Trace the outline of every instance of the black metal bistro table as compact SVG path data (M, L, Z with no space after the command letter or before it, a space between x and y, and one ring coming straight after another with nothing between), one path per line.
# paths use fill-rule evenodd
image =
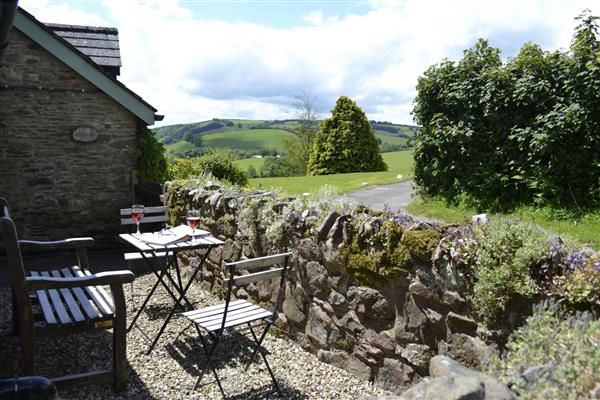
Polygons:
M128 327L128 332L133 328L142 312L160 284L161 284L175 303L157 334L154 338L146 354L151 353L177 309L181 306L188 310L194 309L193 304L187 299L186 294L196 276L202 267L212 249L225 243L209 234L197 237L195 241L188 240L166 245L151 244L139 239L136 234L119 234L120 238L135 247L157 278L156 282L150 291ZM205 250L200 262L194 268L188 281L184 285L177 256L179 252L189 250ZM175 270L175 278L171 270ZM167 283L171 283L171 288Z

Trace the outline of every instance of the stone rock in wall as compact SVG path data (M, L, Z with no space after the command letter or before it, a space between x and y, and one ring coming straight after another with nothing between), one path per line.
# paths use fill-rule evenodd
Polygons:
M208 260L215 264L220 264L222 259L223 247L219 246L214 248L210 251L208 258Z
M478 326L477 322L465 316L457 314L451 311L447 314L446 319L446 324L451 333L464 333L471 336L475 336Z
M345 263L340 253L337 244L336 246L330 238L325 243L321 243L320 248L323 261L323 264L328 272L330 274L334 276L340 275L347 274Z
M415 371L409 366L395 359L387 358L383 359L383 364L379 369L374 383L379 387L396 393L400 393L410 385L415 377Z
M396 350L396 354L398 354L423 374L426 374L433 352L429 346L422 344L413 343L409 343L404 347L399 346Z
M326 312L319 306L313 303L310 307L309 314L306 326L306 334L311 341L319 348L326 348L328 345L328 341L329 333L332 327L332 320Z
M422 283L417 281L413 282L409 285L409 292L411 295L427 302L438 302L439 300L434 292L428 288Z
M285 295L283 303L283 311L286 316L288 320L298 325L302 324L306 318L306 316L303 310L304 310L303 292L301 287L293 283L288 281L286 284L286 288Z
M339 244L347 241L344 239L348 237L347 228L347 222L350 217L351 216L345 215L338 217L327 235L327 238L329 241L330 239L334 246L340 245Z
M367 342L376 347L382 350L385 354L390 355L394 354L396 344L392 335L391 331L383 331L378 333L371 329L367 329L363 335L363 339Z
M348 289L347 296L352 307L356 310L359 315L362 315L372 319L384 318L392 318L394 314L388 302L379 291L371 288L359 286L353 286Z
M306 264L306 275L308 279L308 285L313 295L319 298L325 299L329 292L328 281L326 271L324 267L315 261L311 261Z
M346 295L350 282L348 275L341 275L339 276L331 276L328 278L329 282L329 284L332 288L338 292L343 295Z
M407 318L403 315L397 315L394 326L394 337L396 341L400 344L414 343L418 341L418 337L412 332L407 330Z
M345 309L347 307L344 307L347 303L346 299L343 295L339 293L334 290L332 290L329 295L327 300L329 304L330 304L335 308L342 307Z
M466 367L458 362L446 356L439 355L432 358L429 368L430 375L434 378L453 377L468 377L475 378L483 383L485 390L484 400L514 400L515 396L513 392L493 377Z
M444 291L441 296L442 303L450 309L450 310L458 312L462 310L465 307L466 303L465 299L460 296L457 292L451 291Z
M344 329L349 332L353 335L357 335L364 331L365 327L361 323L359 319L354 310L350 310L339 319L334 319L334 323L338 326Z
M475 368L480 368L485 358L487 357L489 349L483 341L477 337L473 337L462 333L450 333L447 342L443 340L439 342L438 349L439 354L446 355L468 366Z
M400 396L399 400L482 400L486 399L485 394L485 388L482 382L478 379L473 377L459 376L449 376L444 378L432 379L425 379L405 392Z
M384 354L382 350L363 340L355 347L355 348L353 353L357 358L366 363L374 366L379 364L383 358Z
M337 211L331 211L325 218L319 227L317 233L317 240L321 242L326 239L332 227L340 215Z
M228 262L233 262L239 260L241 253L241 247L238 242L231 239L227 239L222 249L222 253L223 261Z
M319 260L320 258L319 249L317 244L314 239L310 238L305 238L296 242L295 248L299 256L307 260Z
M371 368L361 361L342 351L329 351L320 349L317 353L317 358L321 361L346 370L358 377L365 380L371 380Z

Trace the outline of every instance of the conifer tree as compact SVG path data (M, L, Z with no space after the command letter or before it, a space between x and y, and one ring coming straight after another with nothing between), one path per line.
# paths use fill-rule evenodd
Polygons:
M319 131L314 139L308 165L308 175L320 175L341 173L385 171L387 167L381 156L374 129L370 125L364 112L353 100L346 96L341 96L337 101L331 117L322 121Z

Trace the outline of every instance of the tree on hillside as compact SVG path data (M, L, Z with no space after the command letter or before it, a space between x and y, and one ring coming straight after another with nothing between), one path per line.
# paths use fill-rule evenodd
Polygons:
M374 131L362 109L349 97L341 96L337 101L331 117L326 119L321 123L320 128L314 139L308 165L308 174L313 175L319 175L341 173L383 171L387 170L387 166L382 159Z
M292 104L295 116L298 121L296 127L292 130L293 135L285 135L282 140L285 150L284 158L286 163L289 164L290 170L296 171L303 175L307 173L308 162L313 140L318 130L317 113L315 106L315 98L303 92L298 95L294 96L294 103Z

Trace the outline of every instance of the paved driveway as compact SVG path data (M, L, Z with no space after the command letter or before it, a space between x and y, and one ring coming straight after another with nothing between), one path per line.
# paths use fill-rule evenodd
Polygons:
M407 205L412 199L414 192L412 188L413 181L409 180L400 183L394 184L369 187L351 192L345 194L345 197L353 200L360 204L363 204L376 211L380 211L384 209L384 204L392 209L397 210Z

